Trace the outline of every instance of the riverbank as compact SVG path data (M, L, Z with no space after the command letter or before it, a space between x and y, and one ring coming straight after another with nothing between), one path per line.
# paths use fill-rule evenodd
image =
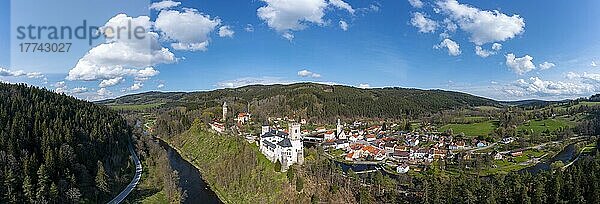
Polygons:
M201 168L196 164L193 162L193 158L192 160L189 155L185 154L178 148L174 145L163 139L159 137L155 137L173 150L175 150L181 157L184 160L194 167L196 170L201 171ZM215 193L219 200L224 203L231 203L230 201L226 200L226 199L222 192L216 189L213 189L211 183L205 180L202 180L208 184L206 188L210 188L211 191ZM200 177L202 174L200 171Z
M275 164L271 162L263 155L260 152L256 146L248 143L244 138L233 136L216 134L205 127L199 121L195 121L193 126L187 131L181 134L167 138L161 138L166 142L186 160L199 170L203 178L222 201L226 203L283 203L294 199L294 190L289 183L285 173L275 172Z

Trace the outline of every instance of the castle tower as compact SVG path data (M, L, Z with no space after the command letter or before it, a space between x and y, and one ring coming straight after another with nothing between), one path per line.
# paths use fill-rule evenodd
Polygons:
M266 122L262 125L261 136L265 134L270 131L270 128L267 122Z
M290 140L301 140L301 134L300 130L301 126L299 123L291 123L293 124L289 124L289 134Z
M223 105L222 110L223 108L222 112L223 112L222 120L225 121L226 121L226 119L228 107L226 102L224 102Z

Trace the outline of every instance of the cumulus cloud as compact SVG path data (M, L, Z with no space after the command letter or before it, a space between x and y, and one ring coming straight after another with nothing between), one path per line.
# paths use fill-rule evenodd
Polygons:
M546 61L544 62L540 64L539 63L540 70L544 70L549 69L556 66L554 63L548 62Z
M422 13L418 12L415 12L412 17L410 23L414 26L418 28L419 32L424 33L431 33L435 31L438 25L435 21L428 18Z
M164 1L152 3L149 7L149 9L154 10L161 10L173 7L179 6L181 3L182 2L177 2L169 0L166 0Z
M435 49L438 49L447 48L448 52L449 55L453 56L457 56L461 54L461 52L459 44L454 41L453 41L450 39L445 39L439 44L434 46Z
M137 76L139 70L159 64L172 63L176 61L173 53L167 48L162 47L158 40L158 34L150 31L152 24L149 17L143 16L133 18L123 14L118 14L107 22L104 27L108 28L126 27L131 22L131 28L143 27L146 31L143 39L133 38L115 38L109 39L104 43L93 48L86 53L68 73L67 80L80 80L89 81L113 79L120 77L131 76ZM106 30L103 34L109 36L115 34Z
M112 96L113 94L112 92L105 88L102 88L100 89L96 92L98 96L103 97Z
M219 28L218 35L221 37L233 37L234 33L235 33L231 28L230 26L222 26Z
M342 20L340 20L339 23L340 28L345 31L349 30L348 29L348 25L346 21Z
M161 83L156 86L158 87L156 88L161 89L165 87L165 84Z
M63 93L67 92L67 86L65 82L63 81L59 81L52 85L55 87L55 92L58 93Z
M577 95L582 95L591 93L595 90L594 86L590 84L569 82L555 81L543 80L538 77L532 77L527 80L523 79L517 80L514 85L517 87L511 89L507 89L509 93L525 95L544 96L551 96L566 95L570 96Z
M498 43L493 43L492 46L492 50L497 51L501 50L502 48L502 44Z
M312 72L308 70L300 70L302 71L298 71L297 75L301 77L306 77L317 78L321 77L321 75L317 73Z
M526 55L520 58L518 58L512 53L510 53L506 55L506 65L510 68L516 73L520 75L521 75L530 71L534 70L536 67L532 61L533 57Z
M134 84L126 90L130 91L135 91L140 90L143 86L143 84L138 82L139 83L134 83Z
M144 69L138 70L135 76L135 80L138 81L145 81L159 74L160 72L152 67L147 67Z
M195 9L185 8L182 12L173 10L164 10L160 12L155 22L155 27L160 30L163 37L167 40L174 41L170 45L175 49L179 50L198 51L206 51L210 39L209 34L215 30L217 26L219 26L221 22L219 18L215 18L211 19L210 15L202 14Z
M457 23L460 29L470 34L469 40L477 45L481 45L486 43L499 42L510 39L524 32L525 23L523 18L516 14L511 16L504 14L497 10L489 11L479 9L465 4L461 4L454 0L437 1L437 9L448 16L453 21Z
M592 61L590 65L593 67L596 67L597 65L595 61Z
M483 49L481 46L476 46L475 49L476 54L481 57L485 58L491 55L495 54L495 52Z
M79 94L84 93L88 91L88 88L84 87L77 87L72 89L71 89L70 93L75 94Z
M417 8L422 8L423 6L423 2L420 0L408 0L409 4L414 7Z
M257 78L253 77L244 77L246 78L241 78L237 79L218 82L215 86L219 88L235 88L250 85L256 85L258 84L263 85L284 84L288 84L293 83L292 81L282 80L281 78L273 77L261 77Z
M370 85L368 84L359 84L358 88L366 89L370 88Z
M495 55L497 52L498 51L502 49L502 45L498 43L493 43L491 47L491 50L488 50L481 47L483 46L476 45L475 48L475 53L479 56L483 58L485 58L492 55Z
M117 77L115 78L102 80L99 85L100 88L104 88L118 85L119 84L124 81L123 77Z
M0 76L7 77L18 77L25 76L29 78L42 78L45 76L40 72L26 72L22 70L11 70L0 67Z
M291 35L290 31L297 31L305 29L310 23L321 25L325 24L323 18L325 14L324 11L328 4L323 0L260 0L266 3L266 5L258 8L257 13L258 17L266 22L269 27L283 34Z
M343 9L347 11L352 14L356 13L355 12L355 11L352 7L352 6L342 0L329 0L329 3L335 7L338 8Z

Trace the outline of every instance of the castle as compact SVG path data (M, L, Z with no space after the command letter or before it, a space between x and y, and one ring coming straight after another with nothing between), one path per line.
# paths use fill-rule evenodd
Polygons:
M267 125L263 125L259 142L260 151L272 162L280 162L282 166L282 171L286 171L293 163L303 164L304 160L302 138L300 129L301 125L296 123L289 124L289 133L283 131L273 130Z

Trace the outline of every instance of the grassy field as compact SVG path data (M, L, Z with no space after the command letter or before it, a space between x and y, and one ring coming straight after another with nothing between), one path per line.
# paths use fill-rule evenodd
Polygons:
M152 103L154 104L150 104L132 105L108 105L111 109L121 111L121 110L128 111L141 111L146 110L151 108L155 108L160 106L164 104L165 103Z
M494 131L497 127L498 126L497 121L487 121L485 122L476 123L468 124L450 124L442 126L442 127L438 130L442 132L451 129L453 130L454 134L463 133L467 136L483 136L488 135Z
M164 192L165 191L161 191L157 193L149 197L148 197L141 201L141 203L146 204L168 204L169 202Z
M542 132L547 130L552 131L559 130L557 129L564 128L573 127L574 123L565 119L559 118L555 119L550 119L535 121L537 120L532 120L518 127L518 131L525 131L532 130L535 132Z

